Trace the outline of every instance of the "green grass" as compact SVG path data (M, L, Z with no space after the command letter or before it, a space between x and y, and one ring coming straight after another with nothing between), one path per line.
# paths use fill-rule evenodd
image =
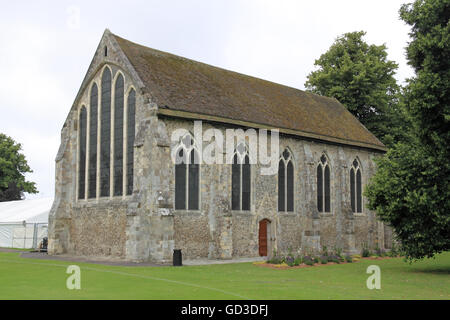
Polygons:
M0 247L0 249L12 250L16 251L20 251L29 252L30 250L34 250L34 248L21 248L5 247Z
M381 260L362 260L357 263L282 270L277 270L256 266L250 263L198 266L172 267L128 267L110 266L50 260L43 260L20 258L19 253L0 253L0 299L450 299L450 251L434 258L411 264L405 262L400 258ZM81 290L67 290L66 285L66 267L72 263L81 267ZM369 290L366 286L366 268L373 263L381 268L381 290Z

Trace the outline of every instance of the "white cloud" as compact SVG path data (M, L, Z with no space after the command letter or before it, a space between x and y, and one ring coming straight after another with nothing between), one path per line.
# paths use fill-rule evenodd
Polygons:
M327 50L336 38L343 33L362 30L367 31L366 42L379 45L387 43L389 59L396 61L400 64L397 79L401 81L412 75L412 71L406 64L403 52L408 38L408 28L399 20L398 13L402 1L383 0L374 2L350 0L346 1L266 1L254 0L247 3L242 9L227 38L226 57L226 62L232 69L298 88L302 88L307 76L314 68L314 61Z
M0 15L0 41L2 45L0 52L0 132L7 134L23 144L24 152L34 173L27 175L32 181L36 181L41 192L37 197L54 195L54 161L60 140L60 130L76 95L104 29L109 28L112 32L136 42L193 59L298 88L302 88L308 73L314 69L314 60L327 50L336 37L342 33L359 30L367 31L366 41L377 44L387 43L389 58L400 64L397 78L401 80L412 75L411 69L405 64L404 49L408 40L408 28L398 19L398 10L403 1L394 0L364 1L349 0L343 1L267 1L259 0L218 2L214 1L132 1L124 2L80 1L74 0L69 3L49 1L31 2L9 2L2 4ZM70 8L79 9L80 17L74 20Z

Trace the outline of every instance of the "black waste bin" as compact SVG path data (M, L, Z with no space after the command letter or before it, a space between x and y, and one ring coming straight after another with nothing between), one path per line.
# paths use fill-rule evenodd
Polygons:
M173 266L182 266L182 256L181 249L174 249L173 254Z

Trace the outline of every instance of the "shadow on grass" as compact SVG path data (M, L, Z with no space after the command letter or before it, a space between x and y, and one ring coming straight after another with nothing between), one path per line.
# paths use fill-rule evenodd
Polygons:
M450 274L450 262L448 258L448 253L443 253L439 254L432 258L426 258L409 264L410 268L409 272L415 273L436 274L441 275Z
M446 266L448 267L435 267L437 268L430 267L432 268L428 267L423 268L419 267L409 270L409 272L413 273L417 273L436 274L450 274L450 266Z

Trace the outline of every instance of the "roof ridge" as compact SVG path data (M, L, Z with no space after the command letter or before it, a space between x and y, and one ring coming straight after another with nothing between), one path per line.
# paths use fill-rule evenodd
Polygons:
M119 36L115 34L110 33L115 37L132 44L136 46L142 47L148 50L152 50L152 51L180 59L186 61L201 64L209 67L218 69L222 71L228 72L242 76L251 78L257 80L267 82L282 87L300 91L303 93L320 98L327 99L335 100L339 102L338 100L332 97L324 96L310 91L304 90L288 85L278 83L271 80L266 79L246 74L236 71L217 66L207 63L189 58L184 57L176 54L146 46L132 41Z
M309 132L322 137L322 140L330 142L329 136L341 141L346 141L348 145L361 146L361 144L375 146L371 149L386 151L385 146L363 125L351 114L349 110L336 99L249 75L230 70L149 47L133 42L111 33L126 56L159 106L175 111L186 112L193 115L204 114L219 119L230 119L250 123L267 125L280 128L286 128L302 136L302 132Z

